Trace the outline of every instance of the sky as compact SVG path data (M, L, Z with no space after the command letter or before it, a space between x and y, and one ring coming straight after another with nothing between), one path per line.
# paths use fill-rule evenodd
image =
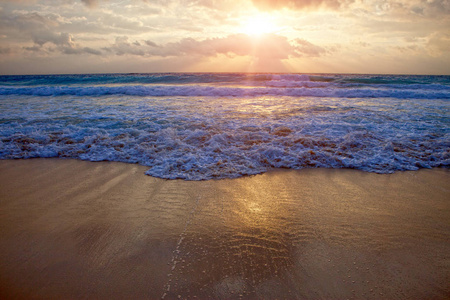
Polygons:
M450 75L450 0L200 0L0 0L0 74L121 73L186 72L265 72L320 73L423 74Z

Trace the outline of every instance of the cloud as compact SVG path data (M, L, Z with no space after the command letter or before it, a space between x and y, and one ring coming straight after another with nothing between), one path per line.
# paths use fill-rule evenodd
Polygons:
M373 0L371 1L366 1L360 2L358 1L348 2L349 8L353 8L353 13L356 13L355 16L360 17L371 16L386 17L392 20L405 20L410 21L415 16L420 16L426 18L434 18L441 15L448 19L450 12L450 1L446 0Z
M59 45L70 42L67 34L60 33L57 29L60 23L60 16L53 14L49 14L44 16L36 12L16 11L10 13L6 11L0 11L0 31L5 37L5 43L9 42L12 38L16 41L28 41L30 40L37 44L42 45L48 42L52 42Z
M31 47L24 47L23 49L27 51L34 52L39 53L37 52L41 52L43 51L41 46L35 45Z
M149 46L154 47L158 47L158 45L154 42L150 40L146 40L145 42L144 40L145 44L147 44Z
M328 51L324 48L316 45L310 42L303 39L295 39L295 43L297 44L296 50L297 48L297 52L301 53L306 56L313 57L318 57L323 55L327 53Z
M267 61L267 66L276 66L281 62L284 66L301 67L310 65L311 69L332 66L329 71L333 72L348 71L347 66L359 59L363 61L358 72L366 72L365 66L374 65L377 71L390 66L379 66L380 54L391 61L398 61L408 58L411 63L416 59L442 61L442 66L438 64L431 66L429 73L433 72L431 68L449 66L450 0L129 0L125 1L109 0L4 0L0 6L0 62L12 61L12 58L25 62L47 60L48 62L70 60L82 72L82 66L92 71L89 61L102 61L97 65L103 70L113 70L113 63L123 63L123 71L141 67L142 63L161 62L160 70L164 70L169 61L179 61L171 67L197 64L199 71L217 70L217 64L235 66ZM240 33L246 20L257 14L273 17L273 23L279 27L276 34L262 35L258 38ZM102 54L102 60L97 59Z
M41 28L47 28L54 27L58 25L57 19L55 15L51 14L44 16L36 12L18 12L13 14L9 14L6 12L2 12L0 24L3 29L8 29L25 32L29 32L37 30Z
M81 45L74 42L74 36L70 33L60 31L62 27L69 29L71 20L63 17L57 14L49 13L44 15L37 12L27 12L22 10L9 13L5 11L0 11L0 32L4 38L5 44L15 45L9 41L11 37L22 42L22 46L16 45L14 53L11 51L7 54L19 54L23 50L34 53L37 55L41 54L49 55L49 53L79 54L86 53L84 54L100 55L102 52L86 45ZM75 17L73 19L79 21L85 18ZM30 47L29 42L30 41L35 44ZM1 54L6 54L4 50Z
M325 49L315 45L305 40L298 39L294 41L289 40L283 36L275 34L265 34L256 38L243 34L235 34L222 38L215 38L198 41L191 38L186 38L178 42L165 45L160 51L165 51L169 53L180 55L188 55L215 56L219 54L230 56L252 56L258 58L283 60L291 57L310 56L319 56L326 53Z
M71 55L76 54L87 54L98 55L102 55L102 52L98 50L88 47L65 47L61 48L61 50L62 53Z
M8 47L0 47L0 54L10 54L12 53L12 49Z
M97 7L98 3L98 1L96 0L81 0L81 2L85 4L87 7L92 8Z
M450 34L442 33L434 33L428 38L427 49L428 51L431 56L438 57L444 55L449 55L450 53Z
M121 37L117 37L116 36L115 43L109 47L105 47L102 49L108 52L111 52L117 55L130 55L145 56L146 54L145 50L140 43L135 41L134 43L129 42L129 38L126 36L119 36Z
M46 43L52 43L55 45L59 46L74 47L74 43L72 40L73 36L67 33L56 33L49 31L40 30L32 33L32 38L34 42L35 43L41 46L42 46Z
M285 8L296 9L300 9L317 8L324 7L334 9L339 9L342 5L354 1L352 0L252 0L253 4L258 8L264 10L268 10Z
M28 4L32 4L37 2L39 0L2 0L5 2L11 2L15 4L22 4L20 5Z
M251 37L245 34L234 34L221 38L212 38L201 40L197 40L193 38L185 38L178 41L160 45L147 40L142 43L136 41L131 42L127 36L117 37L114 44L109 47L102 48L106 51L118 55L156 56L159 57L182 56L213 57L220 55L224 55L229 57L242 56L249 56L261 59L283 60L292 57L299 57L303 56L314 57L325 55L327 50L303 39L298 39L291 41L284 36L273 34L266 34L257 38Z
M445 14L449 14L450 12L450 1L448 0L421 0L420 2L423 7L429 11L433 13L438 12Z

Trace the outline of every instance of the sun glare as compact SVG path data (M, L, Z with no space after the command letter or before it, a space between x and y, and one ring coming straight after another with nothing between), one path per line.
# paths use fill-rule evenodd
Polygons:
M275 24L271 19L270 17L262 15L257 15L251 17L244 21L242 25L242 29L243 33L253 36L258 35L259 35L276 32L277 28Z

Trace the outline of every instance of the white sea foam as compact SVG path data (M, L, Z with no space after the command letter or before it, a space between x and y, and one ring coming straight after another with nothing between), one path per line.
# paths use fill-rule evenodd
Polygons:
M194 97L204 96L213 97L243 97L276 96L315 97L363 98L433 99L450 99L450 89L443 88L441 89L409 89L373 87L365 87L351 88L330 86L330 84L318 82L301 81L290 82L280 81L263 82L268 87L234 87L202 85L159 85L95 86L49 86L27 87L0 87L0 95L15 95L38 96L44 97L53 96L82 96L95 97L111 95L122 95L147 97L189 96Z

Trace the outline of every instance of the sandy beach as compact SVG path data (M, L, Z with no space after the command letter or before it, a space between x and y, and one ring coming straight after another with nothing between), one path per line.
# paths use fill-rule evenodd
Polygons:
M383 175L351 170L314 169L297 171L281 170L254 176L235 179L201 181L163 180L144 175L146 167L131 164L53 159L0 160L0 299L312 299L449 299L450 293L450 171L443 169L424 170Z

